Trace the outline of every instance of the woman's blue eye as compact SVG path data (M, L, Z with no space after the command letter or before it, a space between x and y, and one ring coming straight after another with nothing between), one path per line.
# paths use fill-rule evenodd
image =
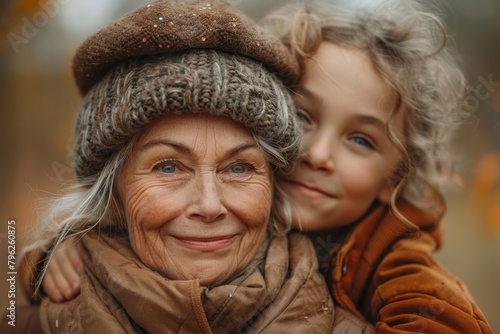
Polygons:
M235 173L242 174L246 172L246 167L242 165L236 165L231 167L231 171Z
M161 172L166 173L174 173L176 170L176 166L172 164L166 164L160 167Z

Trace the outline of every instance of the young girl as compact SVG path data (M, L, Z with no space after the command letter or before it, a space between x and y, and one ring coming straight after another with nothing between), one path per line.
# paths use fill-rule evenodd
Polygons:
M317 253L335 301L343 307L375 324L377 334L398 331L433 333L492 333L485 318L462 283L436 262L431 253L441 246L441 220L446 207L439 185L454 176L449 154L450 134L465 113L462 103L465 92L465 79L446 47L447 38L442 21L436 16L424 11L417 2L405 0L343 11L330 9L324 6L305 5L273 14L264 20L264 25L281 38L301 63L302 78L294 88L296 104L303 110L299 115L304 121L303 155L288 179L283 181L285 190L293 200L295 226L309 234L316 245Z
M267 17L262 24L282 39L298 59L302 67L302 78L293 89L304 126L303 154L289 178L281 182L293 202L293 220L295 227L309 234L315 244L318 257L336 303L376 325L376 333L390 333L399 331L433 333L492 333L485 318L462 283L440 266L431 254L441 245L441 220L446 208L439 184L454 175L448 154L450 131L460 120L463 114L461 100L465 92L465 80L446 48L446 34L439 18L422 10L415 1L398 1L360 9L340 10L312 4L286 8ZM71 298L78 293L78 272L82 267L79 256L73 248L67 246L66 251L58 251L49 267L42 288L52 298L60 301Z

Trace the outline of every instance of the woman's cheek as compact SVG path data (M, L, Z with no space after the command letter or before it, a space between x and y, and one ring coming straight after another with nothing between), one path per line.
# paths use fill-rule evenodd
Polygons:
M165 257L160 231L162 226L166 224L171 219L170 215L174 212L174 207L164 201L170 197L161 195L162 187L151 184L147 185L143 185L135 187L130 187L127 196L126 208L127 224L129 232L129 239L134 250L145 264L154 269L162 268L163 262L159 260Z
M139 175L129 180L123 184L120 195L125 199L125 207L128 214L128 218L138 221L143 221L145 215L149 221L151 217L162 216L168 212L163 212L167 206L171 211L174 210L176 201L174 199L182 198L182 189L177 189L172 185L160 179L153 175L147 175L145 176Z
M273 196L272 186L269 180L257 180L250 183L241 185L236 187L232 187L227 191L225 197L229 199L228 203L228 210L234 212L248 227L258 227L261 225L266 225L269 219Z
M124 202L129 233L129 238L134 248L138 254L144 254L144 252L149 252L148 248L152 238L160 237L160 231L161 227L170 221L176 212L175 201L170 200L172 197L165 193L165 188L153 182L136 182L127 184L124 194L125 198Z

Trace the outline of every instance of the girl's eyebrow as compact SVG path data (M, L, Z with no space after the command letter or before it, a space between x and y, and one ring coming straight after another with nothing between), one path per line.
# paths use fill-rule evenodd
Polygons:
M146 151L151 148L158 146L166 146L170 147L179 152L185 154L191 154L194 152L190 148L182 143L173 140L161 139L153 139L138 147L138 151ZM226 158L239 154L239 153L248 149L258 149L258 145L255 143L243 143L231 149L225 154Z
M313 94L308 90L304 87L302 86L298 86L293 89L293 94L303 98L309 98L313 97Z
M385 131L386 126L386 122L385 122L379 118L371 115L363 114L355 114L353 118L357 121L369 124L379 128ZM315 96L314 95L313 93L306 88L302 86L299 86L294 89L294 94L301 97L302 98L306 99L310 99Z
M369 124L381 129L381 130L385 131L386 127L386 123L379 118L374 116L362 114L358 114L353 117L353 119L362 123Z

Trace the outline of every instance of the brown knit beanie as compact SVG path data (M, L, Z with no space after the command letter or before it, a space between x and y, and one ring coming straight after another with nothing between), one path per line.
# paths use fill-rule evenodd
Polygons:
M74 71L76 82L85 98L76 123L74 154L77 175L81 178L95 175L100 172L107 160L145 126L157 118L169 114L198 113L228 117L241 124L267 144L279 150L286 160L270 162L286 171L297 152L299 143L299 131L295 119L295 108L287 91L281 82L292 83L297 79L298 66L282 44L224 1L189 1L162 0L135 11L92 36L78 49L74 61Z

